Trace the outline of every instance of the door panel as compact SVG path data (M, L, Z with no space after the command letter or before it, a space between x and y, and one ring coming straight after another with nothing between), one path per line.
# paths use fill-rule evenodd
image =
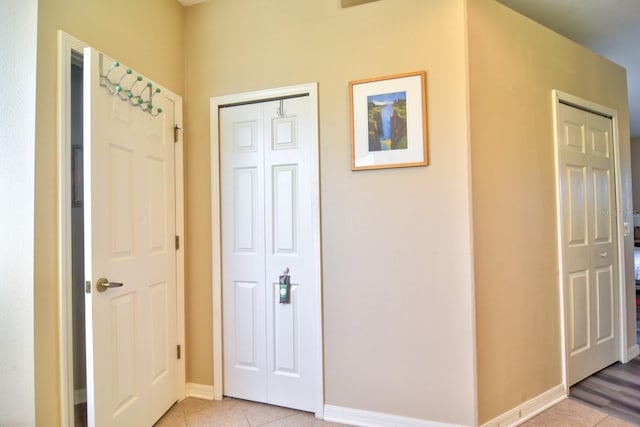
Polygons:
M597 327L596 340L596 344L601 344L614 338L614 322L612 306L614 300L613 295L614 291L613 286L612 268L608 266L601 269L596 270L597 309L596 314L597 318L596 323Z
M594 207L596 214L594 224L594 242L598 244L607 244L611 242L611 219L608 210L612 202L610 195L610 190L609 185L611 181L609 170L600 170L594 167L592 170L593 176L593 187Z
M570 314L570 337L571 341L570 350L570 354L573 356L589 348L589 288L588 271L579 271L572 273L569 277L569 300L571 305Z
M264 142L262 108L257 104L227 109L219 114L229 116L227 126L221 127L221 185L223 270L224 391L226 395L264 402L267 396L266 375L265 277L264 202L264 169L263 160Z
M109 359L115 362L113 369L115 374L112 379L114 383L113 414L117 415L137 399L137 387L136 380L141 374L135 358L130 356L138 353L136 342L135 332L138 327L136 323L136 307L135 294L131 293L125 293L110 300L110 310L112 314L113 330L111 338Z
M91 426L151 425L175 402L177 396L176 255L173 243L175 234L175 201L173 127L173 104L163 95L154 97L154 104L165 111L155 117L108 92L101 82L112 61L94 50L86 49L84 75L85 153L85 279L92 284L91 293L86 293L88 421ZM101 277L123 285L98 292L96 285Z
M311 146L304 138L312 131L308 97L220 108L220 140L223 286L224 394L232 396L306 410L313 410L313 381L314 371L313 318L316 306L313 273L314 254L311 237L306 236L313 228ZM284 271L289 271L291 283L290 304L280 303L279 280ZM251 285L251 291L240 291L239 283ZM240 363L243 358L251 361L251 365Z
M271 310L275 314L274 323L274 362L273 371L275 375L280 375L300 377L300 341L298 333L299 315L299 306L298 286L293 285L291 291L291 303L280 308L279 297L279 285L275 284L273 291L274 296Z
M565 219L569 233L567 244L574 248L587 245L588 222L587 224L586 205L587 202L586 195L587 190L586 185L585 168L580 166L566 165L566 177L568 193L566 197L568 202Z
M273 234L274 238L274 253L281 254L291 254L295 253L296 232L295 227L296 197L297 169L296 165L273 166L273 206L274 230Z
M267 318L267 341L268 391L269 403L310 411L313 407L313 352L315 347L310 339L313 321L313 313L317 303L314 299L313 278L313 256L311 235L313 213L312 206L311 144L306 136L312 131L310 124L309 97L302 97L264 104L265 125L270 125L271 143L265 153L265 167L269 168L266 186L269 196L265 198L266 226L265 233L269 248L266 259L266 276L269 283L267 300L274 303L268 305ZM291 295L289 304L279 304L278 280L285 270L290 274Z
M151 345L149 348L149 354L151 361L151 380L153 384L161 380L164 376L169 374L171 368L169 364L170 362L166 349L170 348L171 344L168 340L171 335L168 320L170 318L169 311L170 298L168 292L170 285L165 280L151 285L149 288L150 298L151 320L154 327L151 331Z
M241 252L256 252L256 241L255 230L258 219L256 209L257 208L256 197L258 197L257 190L258 179L257 174L257 168L239 168L234 171L234 196L236 217L234 222L235 228L235 243L236 251Z
M564 285L568 348L568 378L571 385L616 361L618 357L618 326L616 321L618 306L617 252L614 183L614 167L612 153L612 125L610 119L560 103L559 109L558 148L562 217Z
M261 364L258 358L261 348L263 342L259 339L261 335L260 331L262 324L256 314L258 311L257 302L261 301L258 293L259 289L257 283L236 282L235 287L235 326L237 331L242 333L236 333L235 358L235 366L239 369L244 369L252 371L259 371Z

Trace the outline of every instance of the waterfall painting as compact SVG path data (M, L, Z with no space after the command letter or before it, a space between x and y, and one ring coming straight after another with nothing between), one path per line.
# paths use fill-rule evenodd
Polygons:
M368 115L369 151L375 151L401 149L407 149L406 100L406 92L398 92L376 95L367 96Z
M350 82L351 120L352 170L392 168L427 165L426 72L416 72Z

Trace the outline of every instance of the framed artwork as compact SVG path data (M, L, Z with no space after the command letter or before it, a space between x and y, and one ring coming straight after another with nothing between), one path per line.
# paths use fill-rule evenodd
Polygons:
M423 166L428 164L427 143L426 75L424 71L415 72L350 82L351 143L352 155L352 170L361 170L403 167Z
M72 184L72 207L83 207L83 149L79 146L72 146L72 155L71 159L72 163L72 174L71 178Z

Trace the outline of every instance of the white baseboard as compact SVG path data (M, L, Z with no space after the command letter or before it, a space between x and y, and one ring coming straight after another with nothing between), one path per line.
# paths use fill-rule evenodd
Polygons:
M191 397L209 400L214 400L214 394L212 385L205 385L193 383L186 383L186 396Z
M631 347L627 349L627 351L625 355L625 359L622 363L627 363L635 358L640 355L640 348L637 343Z
M75 389L74 392L74 405L87 402L87 390L85 389Z
M520 424L567 398L564 386L561 384L508 411L488 422L482 425L482 427L492 427L515 426Z
M455 424L449 424L399 416L388 414L356 409L341 407L330 405L324 405L324 420L327 421L347 424L356 426L367 427L449 427L460 426Z

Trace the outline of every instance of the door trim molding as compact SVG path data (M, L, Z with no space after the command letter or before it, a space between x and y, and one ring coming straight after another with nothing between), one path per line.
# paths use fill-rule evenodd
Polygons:
M219 109L223 106L261 101L276 98L307 94L310 98L311 117L312 171L314 182L312 182L312 196L314 217L312 219L313 259L313 270L316 307L314 313L314 328L312 340L316 343L315 361L314 398L315 415L319 418L323 418L324 406L322 298L320 225L319 157L318 114L318 86L315 82L306 84L214 97L210 98L210 110L211 132L210 136L211 186L212 255L213 351L213 397L217 400L222 399L223 393L222 285L221 270L222 261L221 238L220 183L219 128Z
M624 211L621 198L620 155L618 111L613 109L558 90L552 90L552 97L554 130L556 202L557 237L559 280L561 340L562 368L562 379L566 394L569 395L567 337L567 327L565 319L565 313L563 256L562 239L562 212L560 196L559 153L559 142L557 134L559 123L559 104L566 104L593 113L609 117L612 121L612 131L614 178L615 203L617 215L616 226L618 261L618 320L619 337L618 359L624 363L628 362L626 308L626 273L624 223L629 221L628 216Z
M70 172L71 144L71 103L69 82L71 78L71 58L74 53L83 56L83 51L88 45L61 30L58 30L58 89L57 106L58 190L58 302L59 384L60 424L64 426L74 426L73 349L71 287L72 280L71 261L71 176ZM184 189L183 144L182 132L178 132L178 140L174 145L175 178L176 194L176 234L181 236L182 244L176 254L176 281L177 339L183 350L182 358L178 360L177 374L178 378L176 391L178 400L184 399L186 392L186 369L184 287ZM175 105L176 125L182 129L182 98L171 91L163 88L163 92Z

